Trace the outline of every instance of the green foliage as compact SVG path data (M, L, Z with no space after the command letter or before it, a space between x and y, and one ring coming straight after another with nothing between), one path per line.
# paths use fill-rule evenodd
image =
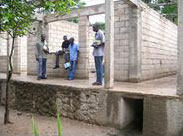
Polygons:
M162 14L168 19L177 24L178 13L177 12L177 0L141 0L148 4L153 3L153 6L152 6L154 9Z
M95 25L96 23L99 27L99 29L105 31L105 23L103 22L96 22Z
M61 123L60 114L61 113L57 112L57 124L58 132L58 136L62 136L62 127Z
M62 14L68 12L69 12L70 8L72 8L75 4L76 6L76 2L72 0L57 0L53 1L47 0L6 0L0 0L0 25L0 31L4 31L8 32L11 36L12 37L19 36L23 36L27 34L27 32L29 32L30 27L33 21L35 21L34 18L33 18L36 13L37 12L41 12L45 13L56 12L60 14Z
M58 136L62 136L62 127L61 123L60 114L61 113L57 112L57 126L58 132ZM35 122L33 115L32 117L32 129L34 136L40 136L39 132L38 127Z
M37 126L34 120L34 117L32 115L32 128L34 136L39 136L39 131Z

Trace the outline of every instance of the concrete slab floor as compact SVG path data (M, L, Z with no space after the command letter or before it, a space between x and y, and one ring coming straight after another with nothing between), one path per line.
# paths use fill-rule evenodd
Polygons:
M125 93L127 93L137 95L151 95L170 96L176 96L176 76L170 76L162 78L153 80L145 81L141 83L137 83L121 82L115 82L115 86L114 88L109 90L110 91ZM97 87L99 86L92 86L92 82L94 82L94 78L90 78L90 80L85 80L77 79L70 81L62 78L54 77L48 77L48 79L44 80L37 80L36 76L34 76L20 75L14 74L12 79L14 80L27 82L43 84L47 84L65 86L80 88L84 88L87 89L94 88L103 89L103 86ZM6 74L2 74L1 72L0 77L0 79L4 79L6 78Z

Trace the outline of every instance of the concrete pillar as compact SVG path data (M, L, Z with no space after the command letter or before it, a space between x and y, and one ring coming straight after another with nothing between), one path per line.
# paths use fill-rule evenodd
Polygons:
M20 37L19 37L15 39L15 45L13 57L13 73L18 74L20 74L21 64L21 41Z
M106 18L105 16L106 22L106 33L105 50L105 80L104 78L105 84L105 88L113 88L114 84L114 1L112 0L105 0L106 6Z
M32 32L35 33L34 35L30 34L28 35L27 40L27 74L30 75L37 75L37 65L35 55L35 49L36 43L39 39L40 41L42 30L42 23L40 22L34 22L32 26Z
M79 19L79 43L80 53L78 63L78 67L76 73L76 78L88 79L89 77L89 45L90 47L89 42L89 38L88 34L89 30L89 20L88 16L80 16Z
M130 40L129 57L129 81L132 82L140 82L141 80L141 51L142 31L141 14L141 10L137 7L138 8L131 13L130 30Z
M183 120L183 115L182 117L183 109L183 101L181 97L171 97L157 96L151 97L147 96L149 97L144 98L144 102L143 119L143 136L182 136Z
M182 95L183 93L183 36L182 38L183 32L183 2L182 0L178 0L178 67L177 82L177 93L178 95Z

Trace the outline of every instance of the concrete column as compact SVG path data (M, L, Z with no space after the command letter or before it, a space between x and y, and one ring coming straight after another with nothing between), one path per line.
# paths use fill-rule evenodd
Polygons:
M32 32L36 34L35 35L29 34L27 38L28 38L27 41L28 42L27 45L27 74L30 75L37 75L37 64L35 56L35 49L36 43L39 39L40 41L42 29L42 23L40 22L34 22L34 24L32 26Z
M77 67L78 66L76 73L76 78L88 79L89 77L89 45L90 47L89 42L89 38L88 34L89 30L89 20L88 16L80 16L79 19L79 43L80 53L78 63Z
M183 2L182 0L178 0L178 67L177 82L177 93L178 95L182 95L183 93L183 36L182 38L183 32Z
M105 50L105 80L104 78L105 84L105 88L113 88L114 84L114 4L113 0L105 0L106 6L106 18L105 16L106 22L105 20L106 24L106 33Z
M20 74L21 64L21 46L20 48L21 44L21 40L19 36L18 38L15 39L15 45L13 57L13 73L18 74Z
M132 82L140 82L141 80L141 51L142 31L141 14L141 10L137 7L138 8L131 13L130 26L130 40L129 57L129 81Z

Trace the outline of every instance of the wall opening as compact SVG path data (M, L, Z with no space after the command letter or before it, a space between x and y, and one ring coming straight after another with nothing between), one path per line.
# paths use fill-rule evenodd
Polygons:
M143 127L143 99L136 99L128 98L124 98L124 99L126 103L130 108L131 109L132 109L133 118L130 124L128 125L123 129L121 131L122 134L127 134L131 133L129 134L136 136L140 136L142 135Z
M21 61L19 62L21 63L20 66L21 71L20 69L21 74L27 74L27 36L23 36L25 37L21 37L20 41L21 39L20 52L21 56L20 54L21 60L20 58Z
M98 24L99 25L99 29L105 34L105 14L99 14L95 15L89 16L89 31L88 35L89 39L88 38L89 42L88 41L89 45L89 65L90 69L89 73L90 72L89 76L92 80L95 76L95 74L96 72L94 59L93 52L93 47L91 47L91 46L95 39L95 32L94 32L92 27L94 24ZM104 66L103 67L104 69Z

